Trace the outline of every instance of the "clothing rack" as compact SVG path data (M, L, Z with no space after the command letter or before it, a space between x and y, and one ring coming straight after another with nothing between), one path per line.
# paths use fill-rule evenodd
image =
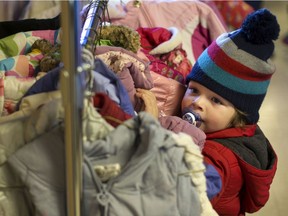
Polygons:
M86 75L82 66L81 55L81 46L85 46L93 52L95 48L96 30L100 23L100 18L108 2L109 1L93 0L89 3L94 5L90 7L86 21L85 20L83 31L81 32L80 16L81 2L79 1L69 0L61 2L61 9L62 13L61 18L62 34L62 44L61 48L62 55L62 59L64 66L63 70L61 71L60 84L63 101L63 105L65 110L65 128L66 170L66 200L67 216L78 216L83 215L81 210L82 196L82 148L83 144L82 133L82 119L83 103L85 88ZM80 33L81 35L81 42L80 39Z

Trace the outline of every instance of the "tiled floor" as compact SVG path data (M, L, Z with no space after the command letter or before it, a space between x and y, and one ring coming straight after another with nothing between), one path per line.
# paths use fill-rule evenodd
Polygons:
M271 195L269 200L265 207L264 207L258 212L252 215L259 216L288 216L288 94L288 44L284 44L282 41L284 35L288 33L288 1L266 1L262 6L267 8L275 14L281 27L280 37L278 41L276 41L275 52L273 58L277 68L275 75L272 78L268 93L260 111L260 115L261 115L259 124L273 146L278 155L279 160L278 165L278 169L276 173L276 176L271 187Z

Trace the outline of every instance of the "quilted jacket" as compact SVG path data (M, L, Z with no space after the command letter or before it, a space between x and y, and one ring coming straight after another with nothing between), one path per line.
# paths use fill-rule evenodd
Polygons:
M220 175L222 180L222 189L218 195L211 200L213 206L219 215L229 215L233 216L240 215L245 215L245 212L252 213L257 211L265 205L269 197L269 190L277 168L277 156L269 142L261 130L257 125L251 125L244 130L233 128L228 129L218 132L207 134L207 140L204 145L203 154L206 162L214 166Z

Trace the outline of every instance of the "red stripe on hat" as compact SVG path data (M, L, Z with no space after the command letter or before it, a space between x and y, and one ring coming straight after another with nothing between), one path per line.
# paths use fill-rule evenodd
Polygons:
M241 79L253 81L259 81L268 80L271 78L272 74L268 74L260 73L250 68L231 58L221 49L216 42L217 41L213 41L211 45L208 48L208 54L215 64L224 70L237 77Z

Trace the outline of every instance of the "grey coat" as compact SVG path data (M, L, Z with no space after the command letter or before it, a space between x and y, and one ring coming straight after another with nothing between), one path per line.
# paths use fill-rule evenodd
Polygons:
M145 215L154 216L201 215L201 205L198 193L189 173L192 168L187 166L184 159L185 149L178 145L174 135L160 126L154 118L144 112L138 116L125 122L110 133L103 139L85 143L84 147L83 176L83 215L113 215L138 216ZM55 126L54 128L25 145L9 158L9 163L27 186L33 202L37 210L37 215L61 216L65 215L65 179L63 130L61 126ZM104 178L99 171L99 167L104 168L104 177L106 169L111 164L115 172L109 178Z

